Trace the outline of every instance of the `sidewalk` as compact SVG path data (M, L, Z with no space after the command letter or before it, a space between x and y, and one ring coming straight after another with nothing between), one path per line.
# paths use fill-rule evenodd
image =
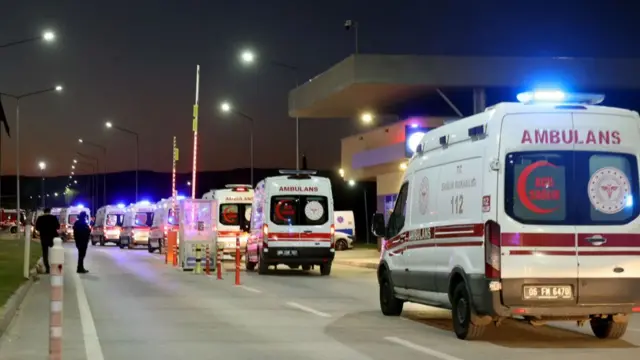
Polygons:
M334 261L335 264L352 266L365 268L372 269L377 269L380 257L380 253L374 249L360 249L356 248L352 250L340 251L336 253Z
M49 332L50 284L48 275L41 275L40 279L33 284L11 325L0 340L0 360L43 360L48 358ZM65 360L86 360L86 356L75 285L72 272L66 270L64 280L63 339L63 356ZM65 264L73 263L68 254L65 254Z

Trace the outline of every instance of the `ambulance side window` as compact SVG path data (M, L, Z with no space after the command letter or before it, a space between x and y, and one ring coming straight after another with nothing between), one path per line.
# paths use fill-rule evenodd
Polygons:
M395 204L394 209L390 216L387 227L387 232L386 237L391 238L399 234L403 227L405 222L406 209L408 194L408 182L403 184L400 190Z

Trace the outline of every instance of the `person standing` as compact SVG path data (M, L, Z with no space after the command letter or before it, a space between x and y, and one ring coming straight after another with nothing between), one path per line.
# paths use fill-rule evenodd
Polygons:
M74 237L76 245L78 252L78 256L77 273L83 274L88 272L84 266L84 261L86 254L90 237L91 230L89 225L87 221L87 214L83 210L79 215L73 226Z
M46 272L48 275L50 272L50 267L48 258L49 252L49 248L53 247L53 239L59 235L60 224L57 217L51 214L51 208L45 208L43 214L37 218L35 226L40 235L40 241L41 245L43 262L45 266Z

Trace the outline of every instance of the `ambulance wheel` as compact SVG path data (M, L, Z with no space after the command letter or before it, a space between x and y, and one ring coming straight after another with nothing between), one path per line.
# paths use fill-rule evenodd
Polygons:
M453 327L454 331L457 337L462 340L473 340L482 336L486 328L486 325L477 325L472 322L472 318L475 314L472 308L471 298L463 281L457 284L453 293L452 315Z
M326 276L330 275L332 266L332 264L330 261L329 263L323 264L320 265L320 272L322 276Z
M311 270L311 265L302 265L302 271L307 271Z
M100 237L99 242L100 246L105 246L105 241L104 237Z
M92 246L95 246L96 244L96 242L93 237L91 237L91 241L90 241Z
M590 325L593 332L596 337L602 339L618 339L622 337L625 333L627 329L628 321L618 322L614 322L611 316L604 318L592 318L590 321Z
M379 300L381 311L385 316L398 316L402 313L404 302L396 297L394 291L393 287L389 279L389 275L386 272L380 276L379 295Z
M245 265L246 271L254 271L256 267L256 263L250 261L248 253L245 253Z
M260 275L264 275L267 274L268 270L268 263L267 263L262 259L262 255L260 254L258 254L258 265L257 263L258 268L258 272Z
M11 227L10 232L11 234L15 234L19 231L17 231L17 227L13 226L15 227Z
M147 245L147 249L149 253L153 253L155 250L152 246L151 248L151 243L148 243Z
M348 249L348 245L346 241L347 240L338 240L335 245L336 249L336 250L341 251L347 250Z
M122 251L125 247L125 246L122 241L121 239L118 244L118 246Z

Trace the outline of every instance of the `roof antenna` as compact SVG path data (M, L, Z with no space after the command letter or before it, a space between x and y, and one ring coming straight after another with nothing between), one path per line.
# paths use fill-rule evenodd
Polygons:
M301 169L304 170L308 170L307 161L306 155L304 154L302 154L302 164Z

